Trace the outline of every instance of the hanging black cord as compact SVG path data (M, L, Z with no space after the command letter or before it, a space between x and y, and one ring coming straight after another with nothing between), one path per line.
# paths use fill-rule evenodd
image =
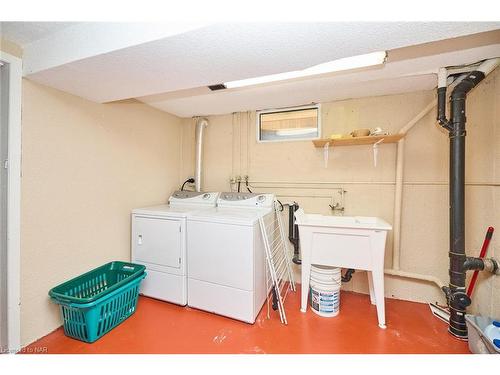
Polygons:
M247 178L246 183L246 189L249 191L247 192L253 193L249 187L249 183Z
M189 183L194 183L195 181L195 179L194 178L190 178L188 179L183 183L181 187L181 191L183 191L186 184Z
M239 194L240 190L241 181L238 181L238 186L237 191Z
M280 204L280 211L281 213L284 209L284 206L280 200L278 199L275 200Z

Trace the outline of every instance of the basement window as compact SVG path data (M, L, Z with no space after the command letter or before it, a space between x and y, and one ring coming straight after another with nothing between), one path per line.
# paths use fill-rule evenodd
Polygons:
M314 105L308 106L289 108L277 110L266 110L257 112L257 141L262 142L302 140L318 139L320 136L320 105Z

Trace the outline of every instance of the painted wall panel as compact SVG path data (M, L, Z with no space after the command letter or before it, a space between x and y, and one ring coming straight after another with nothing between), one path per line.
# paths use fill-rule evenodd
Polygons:
M51 303L47 294L49 289L62 282L112 260L130 261L130 212L132 208L164 203L180 182L181 132L181 119L133 101L110 104L97 104L24 80L23 85L23 131L21 253L21 301L22 343L27 344L57 328L61 323L57 306Z

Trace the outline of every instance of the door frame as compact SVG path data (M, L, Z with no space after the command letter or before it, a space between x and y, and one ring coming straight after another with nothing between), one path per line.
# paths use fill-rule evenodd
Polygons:
M8 140L8 178L7 185L8 189L7 196L7 342L9 352L18 352L21 348L20 315L20 224L21 186L21 117L22 85L22 59L4 52L0 50L0 59L9 65Z

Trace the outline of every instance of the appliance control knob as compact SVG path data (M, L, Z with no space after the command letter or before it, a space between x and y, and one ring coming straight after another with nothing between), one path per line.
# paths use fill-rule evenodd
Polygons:
M210 194L206 193L202 196L203 200L204 198L205 200L210 198Z
M257 199L259 203L260 201L261 203L265 201L266 197L264 195L260 195L260 197L259 195Z

